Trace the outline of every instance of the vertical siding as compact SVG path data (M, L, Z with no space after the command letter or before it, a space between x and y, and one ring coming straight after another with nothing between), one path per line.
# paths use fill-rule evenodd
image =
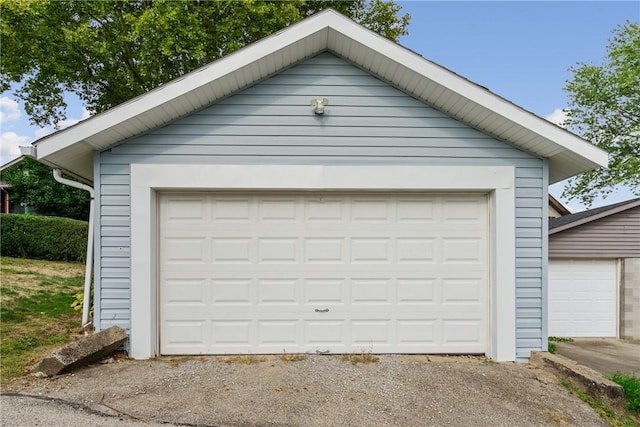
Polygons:
M100 157L101 273L100 298L101 302L100 329L115 324L128 328L130 316L130 209L129 164L134 163L233 164L311 164L356 165L397 164L408 165L459 165L516 166L516 281L518 358L525 359L530 349L539 349L542 345L542 309L543 217L547 210L544 188L543 161L467 126L430 107L333 55L323 54L304 62L212 106L102 153ZM310 99L327 97L330 103L324 116L318 117L311 112Z

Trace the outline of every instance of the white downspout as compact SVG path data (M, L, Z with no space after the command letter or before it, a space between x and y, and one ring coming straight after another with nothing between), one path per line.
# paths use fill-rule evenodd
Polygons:
M87 250L85 276L82 321L82 325L85 335L88 335L87 328L91 323L89 320L92 264L93 262L93 243L94 231L93 227L94 217L94 189L87 185L61 177L61 169L54 169L53 172L54 179L59 183L84 190L89 192L90 196L90 203Z

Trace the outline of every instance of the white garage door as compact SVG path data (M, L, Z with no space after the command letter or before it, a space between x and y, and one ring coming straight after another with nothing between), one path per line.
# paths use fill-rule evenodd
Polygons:
M266 194L185 193L160 195L160 344L162 354L194 354L320 352L337 353L367 351L378 353L484 353L486 349L488 276L487 201L485 195L347 194L332 193Z
M616 273L615 260L571 260L551 259L549 265L549 335L560 337L616 337L616 318Z

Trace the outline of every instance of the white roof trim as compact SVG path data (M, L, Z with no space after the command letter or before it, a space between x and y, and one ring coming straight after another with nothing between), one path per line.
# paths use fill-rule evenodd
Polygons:
M20 162L24 160L25 156L20 156L0 166L0 172L1 172Z
M524 150L550 160L550 183L608 164L608 156L605 151L575 135L523 109L482 87L368 30L333 10L326 10L140 96L72 126L36 141L38 159L62 168L78 176L91 180L93 171L92 151L111 148L126 139L150 130L221 99L300 61L328 49L417 98L436 107L458 119ZM478 123L466 116L464 109L480 111L488 116ZM190 106L189 110L180 109L185 100ZM225 87L234 89L229 92L222 92ZM249 73L238 73L246 69Z

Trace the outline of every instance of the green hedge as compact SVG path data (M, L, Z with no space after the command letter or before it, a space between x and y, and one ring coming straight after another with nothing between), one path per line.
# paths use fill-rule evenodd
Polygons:
M0 229L1 237L0 251L3 256L36 259L43 259L55 261L84 261L86 256L88 222L65 218L41 216L28 214L2 214L0 218Z

